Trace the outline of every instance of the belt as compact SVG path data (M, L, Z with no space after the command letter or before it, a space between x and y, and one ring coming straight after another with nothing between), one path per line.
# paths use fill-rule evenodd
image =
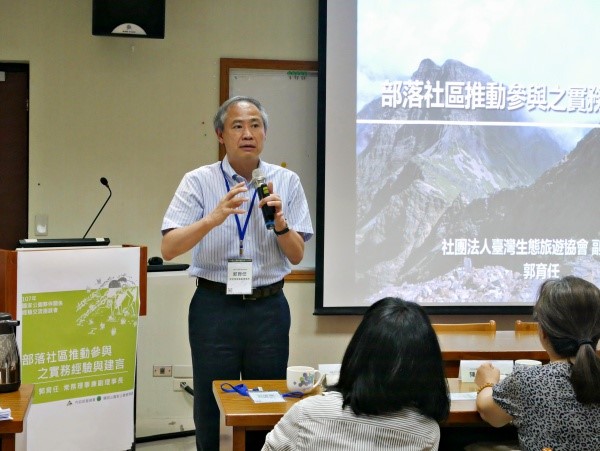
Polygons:
M254 300L270 296L278 293L284 286L284 279L269 285L253 288L252 294L240 295L245 300ZM223 294L226 294L226 284L209 280L201 277L196 277L196 286L200 287Z

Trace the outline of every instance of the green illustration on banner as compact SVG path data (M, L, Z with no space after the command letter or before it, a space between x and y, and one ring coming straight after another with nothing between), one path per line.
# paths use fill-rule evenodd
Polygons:
M90 400L100 401L103 394L121 392L134 389L136 356L136 347L139 305L139 287L126 276L119 276L103 281L98 280L97 287L84 290L22 294L22 379L24 383L34 383L36 387L35 403L40 403L85 397Z

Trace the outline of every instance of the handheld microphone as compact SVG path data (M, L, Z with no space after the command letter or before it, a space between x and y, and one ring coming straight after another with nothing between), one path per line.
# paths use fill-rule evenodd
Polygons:
M112 192L110 188L107 179L104 177L100 177L100 181L102 185L106 186L109 191L109 195L96 216L85 233L83 237L84 238L85 238L92 227L108 202L111 196L112 196Z
M264 175L261 170L257 168L252 171L252 182L257 190L259 199L261 200L270 195L269 189L266 183ZM266 204L262 207L262 211L266 226L268 230L274 229L275 208Z

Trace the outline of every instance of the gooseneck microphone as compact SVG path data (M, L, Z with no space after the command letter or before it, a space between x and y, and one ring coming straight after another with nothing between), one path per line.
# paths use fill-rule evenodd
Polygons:
M104 177L100 177L100 181L102 185L106 186L109 191L109 195L96 216L85 233L83 237L84 238L85 238L92 227L101 213L108 202L112 195L112 192L109 185L107 179Z
M261 200L270 195L269 189L266 183L264 175L261 170L257 168L252 171L252 182L254 185L258 194L259 199ZM275 208L266 204L262 207L262 211L266 226L267 229L274 229Z

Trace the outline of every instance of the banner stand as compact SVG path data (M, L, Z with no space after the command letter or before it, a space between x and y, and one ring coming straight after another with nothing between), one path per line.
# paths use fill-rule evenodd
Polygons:
M130 449L135 440L134 410L137 338L139 315L146 313L146 265L147 251L145 247L125 245L119 246L20 249L15 251L0 250L0 307L21 322L17 335L21 357L21 382L35 385L33 402L28 416L24 433L17 435L17 450L44 451L48 449L106 451Z

